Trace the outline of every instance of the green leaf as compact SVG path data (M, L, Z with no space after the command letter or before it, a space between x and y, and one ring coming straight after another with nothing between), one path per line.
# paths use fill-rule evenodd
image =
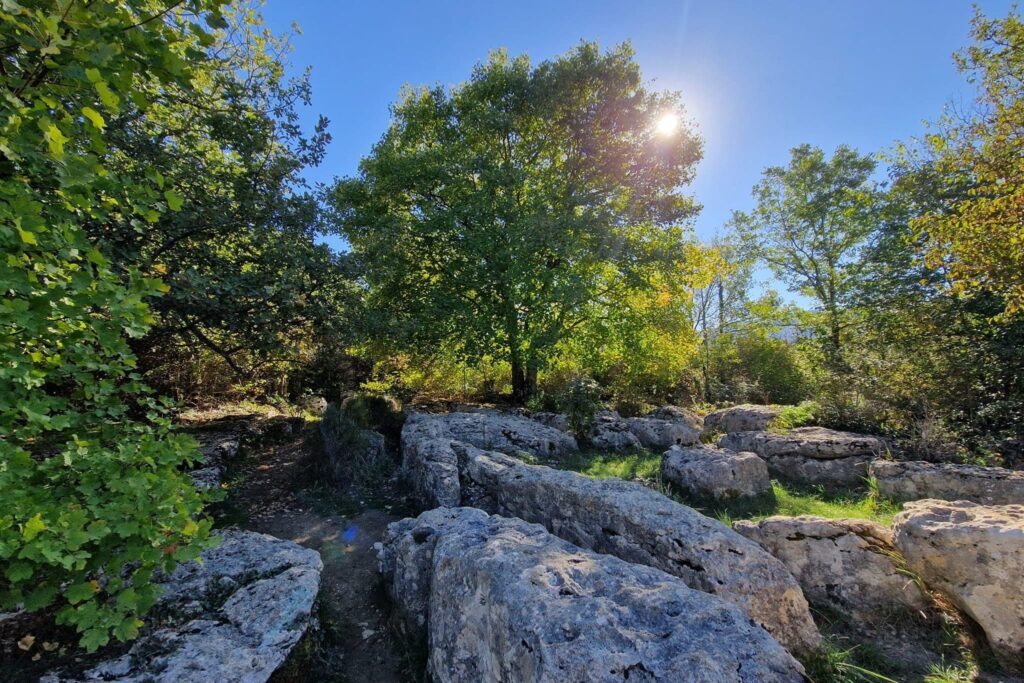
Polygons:
M77 604L92 597L98 590L98 586L91 582L84 582L70 585L63 593L70 604Z
M183 203L183 199L172 190L165 190L164 196L170 209L173 211L177 212L181 210Z
M47 528L45 523L42 519L41 514L37 513L36 515L27 521L24 525L22 533L23 536L26 541L32 541L36 536Z
M95 128L102 131L105 127L105 121L100 113L90 107L86 106L82 108L83 115L88 119Z
M31 577L33 573L32 565L24 562L14 562L6 570L5 575L13 584L27 579Z
M52 155L57 158L62 158L64 154L64 144L69 140L55 124L49 122L44 129L44 136L48 144L49 149Z
M27 244L36 245L37 241L35 234L29 231L19 228L17 229L22 242Z

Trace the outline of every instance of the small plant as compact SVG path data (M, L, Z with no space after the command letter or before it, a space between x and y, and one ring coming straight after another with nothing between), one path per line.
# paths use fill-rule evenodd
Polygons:
M566 415L568 426L578 440L587 441L595 420L596 413L600 408L600 386L590 378L582 377L577 377L568 384L562 396L562 408Z
M405 419L401 406L397 400L385 395L364 392L360 392L346 398L341 405L342 412L360 428L380 432L390 439L397 440Z
M798 405L792 406L784 406L782 410L776 418L772 421L770 426L772 430L780 431L784 431L801 427L817 424L820 408L816 402L812 401L804 401Z
M817 683L898 683L896 680L855 663L858 653L858 648L840 649L831 644L826 642L819 651L802 660L809 678Z

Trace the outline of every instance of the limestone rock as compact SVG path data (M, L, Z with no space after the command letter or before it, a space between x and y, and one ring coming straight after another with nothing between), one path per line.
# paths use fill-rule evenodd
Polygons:
M221 468L217 466L211 466L189 471L188 474L191 478L196 489L203 491L219 488L221 484L223 473Z
M704 417L704 432L708 434L750 431L759 431L767 429L769 425L782 411L782 406L743 404L715 411Z
M461 499L461 491L457 456L452 447L452 440L444 438L407 439L403 428L403 475L413 492L413 497L422 509L457 506Z
M810 603L818 607L836 610L864 623L884 621L896 608L913 613L926 608L929 602L918 586L904 571L905 564L893 545L890 531L877 523L854 519L831 519L809 516L792 517L774 516L759 522L739 521L733 525L736 531L761 545L764 549L783 562L796 578Z
M882 441L875 437L831 430L819 427L804 427L781 433L751 431L730 433L717 440L720 447L740 451L753 451L767 462L770 472L782 479L803 484L858 486L867 475L868 463L883 451Z
M544 412L541 412L531 415L531 419L539 422L544 425L564 432L568 432L568 422L567 417L564 413Z
M279 667L306 630L319 587L322 564L319 554L296 544L253 532L223 531L220 545L202 554L203 564L191 561L160 580L164 590L150 618L161 627L142 633L126 655L102 662L86 672L81 681L115 681L119 683L207 683L211 681L237 681L247 683L263 683ZM42 680L50 683L71 682L53 673Z
M332 431L329 425L322 421L320 429L325 456L331 472L335 480L340 482L351 481L354 472L364 469L373 469L388 458L385 437L380 433L370 430L359 430L357 439L339 439Z
M639 440L644 447L658 451L661 451L674 446L686 446L698 443L701 435L701 430L683 421L660 419L649 417L629 418L625 420L629 429Z
M528 418L491 411L436 414L418 413L410 416L402 430L403 451L406 443L429 437L437 437L460 441L481 448L508 452L525 451L535 456L544 457L557 456L577 451L578 447L575 440L571 435Z
M965 500L986 505L1024 504L1024 473L1000 468L958 464L939 464L920 461L899 461L875 460L869 468L870 474L877 480L879 491L883 496L900 501L908 501L930 498L946 500Z
M700 445L687 447L674 447L664 453L661 464L661 472L663 477L693 497L718 501L757 497L769 494L772 490L766 463L753 453L747 452L739 453L711 446Z
M683 423L701 432L704 426L704 419L698 415L678 406L668 405L657 408L649 413L646 417L656 419Z
M390 525L380 553L381 569L401 617L413 634L429 644L428 672L439 683L475 683L479 681L532 681L545 683L622 681L727 683L737 681L804 681L801 667L782 647L734 606L718 598L687 588L681 581L662 572L577 548L534 524L485 514L478 509L436 509Z
M626 561L651 566L681 578L689 587L714 594L738 605L792 651L800 652L816 648L821 640L799 586L785 567L761 548L720 523L639 484L615 479L594 479L575 473L527 464L505 455L466 448L459 459L465 489L469 486L480 489L488 511L542 524L556 535L582 547L621 558Z
M592 446L600 450L604 450L622 452L642 449L642 443L630 428L628 422L612 411L601 411L596 416L594 425L591 430L590 441Z
M1024 505L984 506L965 501L922 500L908 503L894 521L894 540L910 566L931 587L943 593L981 626L994 652L1005 667L1024 672L1024 562Z

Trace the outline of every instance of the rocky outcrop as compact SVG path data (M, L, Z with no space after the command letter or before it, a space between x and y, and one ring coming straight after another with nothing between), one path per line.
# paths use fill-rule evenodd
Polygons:
M693 498L717 501L726 501L740 499L750 499L770 495L772 490L766 463L752 452L736 452L711 446L701 446L674 447L664 453L661 463L661 476Z
M558 456L579 450L575 439L567 433L525 417L491 411L461 412L439 414L415 413L409 416L402 430L403 451L405 444L427 438L445 438L462 442L481 448L510 453L522 451L541 457Z
M539 525L489 515L473 508L435 510L390 525L380 552L381 571L403 622L412 634L429 644L428 674L441 683L475 683L479 681L595 682L632 680L653 682L688 681L710 683L804 681L800 665L767 633L750 622L741 610L719 598L689 589L679 580L660 571L580 549L552 535Z
M750 431L759 431L767 429L770 424L782 411L782 406L743 404L715 411L704 417L703 426L705 434L728 433Z
M661 420L684 423L699 432L703 430L704 424L704 419L698 415L678 406L668 405L657 408L646 415L646 417Z
M987 505L1024 504L1024 472L1017 472L1001 468L959 464L941 464L918 461L900 461L874 460L869 469L869 474L876 480L881 495L899 501L909 501L929 498L947 500L964 500Z
M601 411L595 418L595 422L591 430L590 437L591 446L599 450L603 450L621 452L637 450L643 448L640 440L633 432L627 422L616 413L611 411Z
M641 418L627 418L625 421L629 429L639 440L644 447L657 451L661 451L674 446L688 446L700 442L701 430L684 421L668 420L649 417Z
M462 496L459 475L458 457L452 447L453 442L446 438L434 438L416 439L406 438L406 432L403 428L403 476L413 492L413 496L418 506L423 509L431 509L437 507L451 507L459 505Z
M544 425L564 432L568 432L568 420L566 415L562 413L548 412L541 412L531 415L531 419L539 422Z
M726 434L718 440L719 447L740 451L752 451L764 459L773 475L795 483L852 486L859 485L867 475L868 463L884 451L883 442L875 437L831 430L819 427L803 427L784 433L749 431Z
M252 532L224 531L220 545L202 554L203 561L181 565L172 573L159 581L164 590L148 619L160 627L143 633L125 655L98 664L84 674L82 681L115 681L121 683L207 683L211 681L234 681L260 683L268 679L305 632L319 587L322 563L318 553L291 542ZM54 674L41 679L49 683L71 681Z
M929 586L941 592L981 626L997 658L1005 667L1024 672L1024 562L1024 505L982 506L965 501L922 500L906 504L894 523L894 541L913 571L917 572Z
M798 584L784 566L753 542L747 540L724 525L639 484L615 479L593 479L575 473L527 464L502 454L464 447L459 451L464 501L469 500L491 512L540 523L556 535L585 548L663 570L682 579L688 586L723 598L739 606L792 651L801 652L818 647L820 638Z
M868 623L885 621L898 609L911 614L927 607L930 602L906 570L905 563L892 543L892 535L888 529L874 522L852 519L828 519L810 516L790 517L775 516L758 522L738 521L733 525L736 531L757 543L782 562L796 578L809 602L817 608L838 611L859 622Z

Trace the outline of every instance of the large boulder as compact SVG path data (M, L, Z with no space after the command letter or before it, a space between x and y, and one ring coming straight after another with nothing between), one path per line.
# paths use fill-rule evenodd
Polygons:
M322 565L319 553L296 544L253 532L223 531L220 545L202 554L202 561L183 564L159 581L164 590L148 619L159 627L143 632L127 653L95 665L83 675L82 681L115 681L121 683L207 683L211 681L237 681L247 683L263 683L279 667L306 630L319 588ZM41 680L51 683L72 681L53 673Z
M741 432L746 431L759 431L767 429L772 421L782 413L782 406L744 404L714 411L704 417L703 426L705 434Z
M417 505L423 509L457 506L462 498L457 455L452 447L453 441L447 438L439 438L405 439L403 429L403 452L402 473L411 490Z
M643 446L640 439L632 431L627 421L613 411L601 411L595 417L595 421L589 436L590 442L593 447L600 450L623 452L642 449Z
M781 433L758 431L735 432L724 435L717 442L719 447L740 451L752 451L764 459L773 475L795 483L852 486L859 485L867 475L868 464L884 450L884 444L876 437L831 430L819 427L804 427Z
M821 640L798 584L782 564L757 545L723 525L640 484L613 479L594 479L578 474L525 463L502 454L465 447L459 452L464 498L470 497L488 511L542 524L553 533L584 548L660 569L681 579L690 587L722 597L743 609L793 652L810 651L818 646Z
M885 622L897 609L911 615L926 608L929 602L915 581L908 576L904 562L892 542L891 531L877 523L855 519L831 519L809 516L792 517L774 516L758 522L738 521L733 525L736 531L757 543L782 562L796 578L809 602L817 608L838 611L861 623Z
M680 580L651 568L630 564L610 556L588 552L552 535L539 525L493 516L472 508L437 509L390 525L380 552L381 570L400 617L410 634L429 645L428 672L438 682L527 681L558 683L569 681L759 682L804 680L800 665L762 629L752 624L742 611L721 599L687 588Z
M674 447L664 453L661 463L662 477L696 499L723 501L758 498L769 495L772 490L766 463L752 452L736 452L711 446L700 446Z
M577 451L577 443L571 435L526 417L490 411L458 412L439 414L417 413L410 415L402 429L402 446L426 438L446 438L470 444L476 447L510 453L522 451L541 457L558 456Z
M629 429L638 439L643 446L656 451L661 451L674 446L686 446L698 443L701 435L701 430L684 421L659 419L650 417L640 417L636 418L627 418L625 421Z
M920 575L927 584L942 593L981 626L996 656L1005 667L1024 672L1024 555L1024 505L984 506L965 501L922 500L908 503L894 521L894 542L905 557L911 569Z
M1000 468L958 464L941 464L918 461L892 461L878 459L869 466L869 473L877 482L879 491L883 496L899 501L909 501L929 498L947 500L964 500L987 505L1024 504L1024 473Z
M703 430L704 424L704 419L698 415L678 406L670 405L666 405L655 409L646 415L646 417L656 419L683 423L691 427L699 432Z

